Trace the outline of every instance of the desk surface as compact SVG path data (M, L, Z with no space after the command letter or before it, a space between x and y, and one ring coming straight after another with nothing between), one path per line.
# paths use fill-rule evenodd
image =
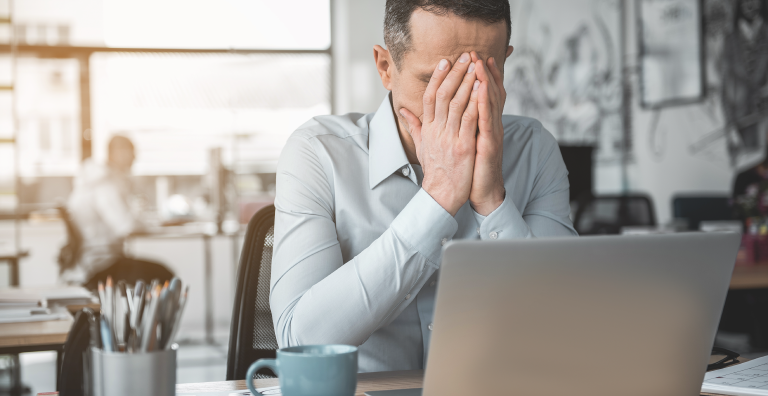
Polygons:
M25 347L41 345L64 344L73 322L72 316L67 319L35 322L11 323L4 323L0 324L0 347Z
M363 396L366 391L388 390L418 388L422 387L423 377L424 372L421 370L413 371L382 372L372 373L363 373L358 375L358 383L356 396ZM244 390L248 388L244 380L230 381L187 384L181 384L177 385L177 392L228 391ZM279 384L277 379L256 379L255 384L256 388L276 386Z
M389 390L419 388L422 387L424 370L415 370L413 371L383 372L373 373L363 373L358 375L358 383L356 396L363 396L365 392L380 390ZM183 392L188 393L195 392L234 391L247 389L244 379L237 381L228 381L201 383L181 384L177 385L177 392ZM256 388L270 387L279 385L277 379L256 379L255 384ZM705 396L721 396L705 393L701 394Z
M0 348L19 347L31 347L45 345L64 344L73 323L73 316L69 316L65 319L34 322L4 323L0 323ZM38 287L5 288L0 290L0 294L6 294L35 295L47 292L55 292L56 288ZM95 303L86 304L68 305L66 307L69 312L73 313L86 306L96 310L100 308L99 304Z
M757 264L748 266L744 265L737 265L734 270L730 285L730 290L762 288L768 288L768 262L762 262Z

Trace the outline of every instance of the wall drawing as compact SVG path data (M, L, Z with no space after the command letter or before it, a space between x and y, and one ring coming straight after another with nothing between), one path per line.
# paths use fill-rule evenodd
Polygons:
M622 111L621 44L621 0L521 0L511 2L513 29L511 44L515 46L515 51L505 64L505 87L507 91L506 113L536 117L561 143L592 145L596 147L596 159L599 163L618 163L631 148L631 139L624 139Z
M703 54L700 0L642 0L637 2L636 15L638 27L638 37L640 85L639 96L641 104L646 108L654 108L698 102L704 95L703 66Z
M689 114L690 153L727 163L737 170L753 166L764 158L768 128L768 0L703 0L706 91L705 101L691 110L696 114ZM664 133L664 110L659 110L654 113L649 136L653 147L660 134Z

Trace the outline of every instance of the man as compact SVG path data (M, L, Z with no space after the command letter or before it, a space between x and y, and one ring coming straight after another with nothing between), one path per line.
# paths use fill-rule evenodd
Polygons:
M82 240L79 250L75 256L80 256L74 267L63 269L60 278L64 283L83 284L90 288L95 289L97 282L111 276L116 280L124 280L131 284L141 278L148 280L154 279L169 280L173 274L160 264L125 257L123 245L126 237L141 230L142 225L130 209L127 200L131 192L130 170L135 158L134 146L128 138L117 135L110 140L108 147L108 159L105 167L92 161L85 162L81 171L75 180L74 188L67 205L67 211Z
M418 369L425 367L442 245L453 239L477 239L488 240L576 235L569 218L567 173L554 138L535 120L501 114L505 98L502 72L504 59L511 54L509 5L507 0L387 0L384 30L387 47L374 46L374 59L385 88L392 91L375 114L316 117L298 129L288 141L278 164L274 250L270 303L279 346L338 343L358 345L360 372Z

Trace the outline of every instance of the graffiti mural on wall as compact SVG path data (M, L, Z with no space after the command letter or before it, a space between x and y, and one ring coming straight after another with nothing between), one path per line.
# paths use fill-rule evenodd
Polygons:
M700 109L702 117L708 120L709 127L690 129L693 136L690 148L691 154L712 157L714 152L725 152L729 165L737 169L743 169L754 165L764 157L768 130L768 0L703 0L706 65L706 100ZM659 120L663 110L656 113L651 128L651 140L658 134Z
M561 143L591 145L596 146L597 162L614 163L622 159L622 153L631 149L631 141L623 139L621 60L621 5L619 0L522 0L512 2L513 27L512 42L516 49L505 65L505 85L508 97L504 113L519 114L537 118Z

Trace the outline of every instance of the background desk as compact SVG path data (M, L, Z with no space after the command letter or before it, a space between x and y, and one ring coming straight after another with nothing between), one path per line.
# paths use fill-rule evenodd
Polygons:
M0 323L0 355L13 355L16 369L12 370L11 391L21 390L22 386L20 369L18 359L18 353L46 351L57 351L56 367L61 367L63 347L73 323L72 316L65 319L35 322L11 323Z
M204 224L197 226L184 226L154 227L144 232L131 235L130 238L134 239L141 238L166 239L190 239L200 238L203 242L204 266L204 285L205 305L204 309L205 315L205 341L209 344L214 344L214 323L213 300L213 288L212 281L213 271L211 239L215 232L215 224L212 233L205 228L211 228Z
M12 250L0 250L0 262L7 262L9 266L9 280L10 286L19 286L19 263L20 259L28 256L30 252L26 251L18 251L14 249Z
M737 265L734 270L730 285L731 290L762 288L768 288L768 262L762 262L757 264L748 266Z

